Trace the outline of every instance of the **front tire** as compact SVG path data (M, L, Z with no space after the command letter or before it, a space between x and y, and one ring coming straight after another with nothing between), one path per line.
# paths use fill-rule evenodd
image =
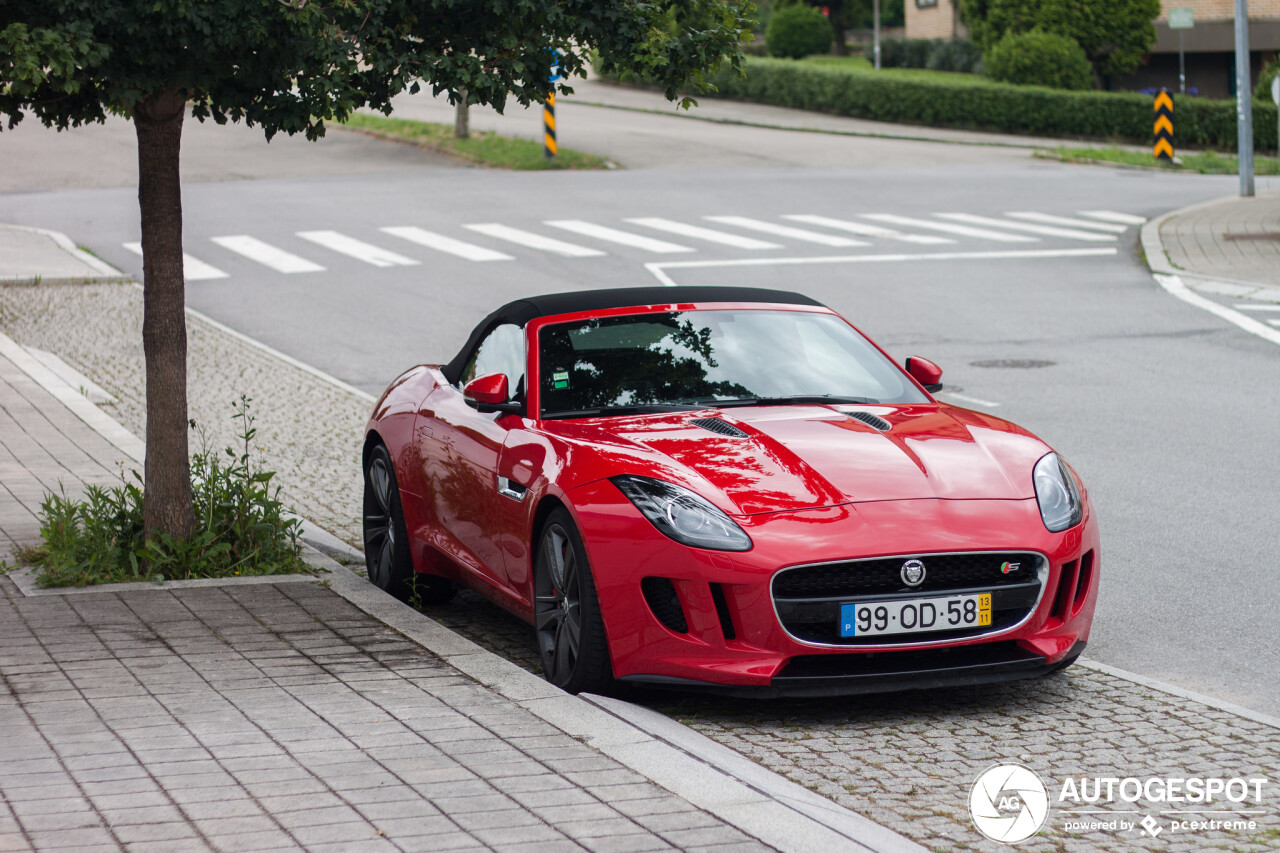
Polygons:
M534 570L534 612L536 637L544 674L548 681L570 693L588 692L605 693L613 681L606 638L593 579L580 536L568 512L560 507L548 517L540 534Z
M365 470L363 510L363 527L367 573L370 581L397 599L413 603L444 604L452 598L455 590L451 582L443 577L415 574L409 550L409 540L403 516L400 495L391 458L385 447L379 444L371 450Z

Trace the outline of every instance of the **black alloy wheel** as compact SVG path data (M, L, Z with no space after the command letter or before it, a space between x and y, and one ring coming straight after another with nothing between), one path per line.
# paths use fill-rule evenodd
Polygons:
M367 573L370 581L396 598L416 604L444 604L454 596L455 588L448 579L433 575L415 573L409 551L409 540L403 516L399 492L390 455L384 446L378 445L369 452L364 478L363 527Z
M363 511L363 528L367 573L370 581L381 589L402 600L408 599L410 590L409 580L414 574L408 551L408 540L403 519L393 464L385 447L378 445L369 454L365 472Z
M607 691L612 681L608 649L593 579L578 532L567 510L557 509L548 518L542 529L535 561L535 590L534 613L536 638L546 679L570 693Z

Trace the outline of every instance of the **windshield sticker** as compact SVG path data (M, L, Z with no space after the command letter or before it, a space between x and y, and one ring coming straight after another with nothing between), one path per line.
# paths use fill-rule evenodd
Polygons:
M555 370L552 376L554 389L559 390L568 388L569 382L569 371Z

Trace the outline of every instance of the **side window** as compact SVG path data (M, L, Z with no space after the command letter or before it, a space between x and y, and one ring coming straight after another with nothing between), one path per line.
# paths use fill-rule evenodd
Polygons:
M507 376L509 392L514 399L523 399L526 353L524 329L514 324L504 324L496 327L483 339L462 372L459 387L464 386L474 378L501 372Z

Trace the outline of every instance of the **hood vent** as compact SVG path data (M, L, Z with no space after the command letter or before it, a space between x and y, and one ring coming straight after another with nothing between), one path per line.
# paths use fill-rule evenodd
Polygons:
M892 424L886 420L872 413L863 411L854 411L844 413L880 431L888 431L892 429Z
M747 438L748 434L720 418L700 418L688 420L688 423L721 435L738 438Z

